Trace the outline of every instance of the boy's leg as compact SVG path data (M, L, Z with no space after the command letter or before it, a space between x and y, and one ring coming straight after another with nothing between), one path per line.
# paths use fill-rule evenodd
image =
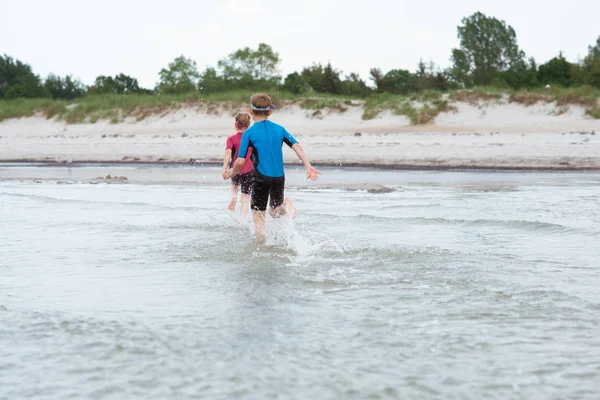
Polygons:
M237 201L237 196L239 188L240 187L234 184L231 187L231 191L232 197L227 209L234 212L235 208Z
M269 208L269 214L270 214L272 218L278 218L286 214L286 209L284 205L280 205L278 206Z
M242 194L241 197L241 204L240 213L243 218L247 218L249 209L250 209L250 195L248 194Z
M296 214L296 210L291 199L287 198L286 197L284 201L284 194L285 180L283 176L272 186L270 194L271 195L270 202L270 214L273 218L277 218L288 213L291 218L295 218Z
M292 201L289 197L286 197L283 204L274 208L270 208L270 215L274 218L279 218L279 217L287 214L292 219L296 218L297 212L295 207Z
M242 218L246 219L250 208L250 197L252 182L252 176L251 172L246 174L242 175L241 185L241 204L240 213Z
M286 211L290 217L290 218L294 219L296 216L296 209L292 201L289 197L286 197L284 203L284 204Z
M257 243L261 244L266 242L265 227L265 211L267 207L270 189L271 184L269 180L255 172L255 174L252 182L251 201L251 207L253 214L256 238Z
M266 242L265 228L264 230L265 222L265 211L253 210L253 216L255 228L256 241L258 244L262 244Z

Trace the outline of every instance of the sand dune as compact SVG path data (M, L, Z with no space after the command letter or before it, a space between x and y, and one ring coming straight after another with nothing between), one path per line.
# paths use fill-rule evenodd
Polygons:
M319 164L354 165L373 165L424 168L517 168L600 169L600 121L586 116L583 108L574 106L558 116L554 104L540 104L528 107L518 104L498 103L479 107L464 103L456 103L457 111L438 115L434 124L411 126L407 118L387 112L370 121L361 120L362 110L360 106L350 107L345 113L327 112L320 118L312 118L310 112L293 105L276 112L272 119L288 128L305 147L312 161ZM162 117L153 116L138 122L130 120L115 125L106 121L69 125L57 120L46 120L43 116L6 120L0 124L0 161L18 160L60 162L94 161L111 162L189 162L208 163L221 161L226 137L233 133L231 112L213 115L197 109L180 109ZM286 162L295 162L293 152L286 152Z

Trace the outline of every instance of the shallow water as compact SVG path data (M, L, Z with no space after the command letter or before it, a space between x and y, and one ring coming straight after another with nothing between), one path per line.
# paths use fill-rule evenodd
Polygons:
M331 399L372 398L514 399L596 399L600 391L600 174L403 172L326 169L321 182L306 184L300 171L289 169L287 193L295 200L300 214L294 222L269 220L268 246L255 246L249 227L224 210L228 200L228 184L219 180L217 168L114 167L43 168L4 166L0 175L0 398L92 399L265 398ZM129 176L129 184L89 184L87 179L108 174ZM376 184L397 189L389 194L344 189L345 185Z

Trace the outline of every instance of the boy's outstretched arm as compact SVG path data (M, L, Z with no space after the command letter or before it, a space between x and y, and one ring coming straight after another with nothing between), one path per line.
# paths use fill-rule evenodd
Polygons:
M307 172L307 178L314 181L317 180L321 172L317 171L310 163L302 147L299 143L294 143L292 148L304 166Z
M230 149L226 149L228 150L225 150L223 166L222 175L223 179L227 179L227 172L228 166L231 160L232 150Z
M244 166L245 162L245 158L242 158L238 157L234 163L233 167L226 173L227 179L231 178L236 175L239 170Z

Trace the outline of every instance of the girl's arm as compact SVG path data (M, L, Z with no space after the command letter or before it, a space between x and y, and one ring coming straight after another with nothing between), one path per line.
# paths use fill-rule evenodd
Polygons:
M226 149L224 155L224 160L223 164L222 177L223 179L227 179L227 174L228 166L231 160L232 150L230 149Z

